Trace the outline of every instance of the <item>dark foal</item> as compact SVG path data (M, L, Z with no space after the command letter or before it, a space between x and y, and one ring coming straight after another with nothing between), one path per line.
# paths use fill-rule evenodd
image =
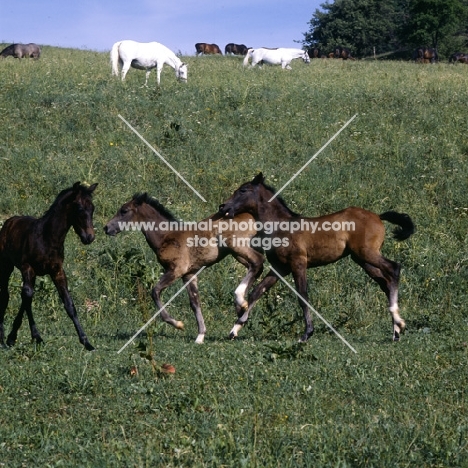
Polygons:
M56 287L68 315L73 322L81 343L90 351L94 349L82 328L78 319L76 310L68 289L66 275L63 268L64 254L64 240L71 226L84 244L90 244L95 238L92 218L94 210L92 194L98 184L86 187L77 182L72 187L62 191L46 213L40 218L25 216L15 216L6 220L0 232L0 342L4 347L4 316L9 301L8 282L15 266L21 271L23 283L21 294L22 299L20 308L7 339L7 346L14 346L25 311L28 318L32 339L39 343L43 341L36 327L32 312L32 301L36 277L49 275Z
M398 341L405 327L405 321L399 316L398 300L399 264L382 256L380 251L385 235L385 228L381 220L386 220L401 227L393 232L397 240L405 240L415 232L414 224L408 215L390 211L379 215L354 206L335 213L315 218L306 218L291 211L280 197L275 197L274 189L264 184L264 176L260 173L252 181L241 185L227 201L219 207L219 214L230 218L241 213L249 213L264 226L260 235L270 238L272 248L266 250L266 256L273 268L282 276L292 273L297 291L304 300L308 302L306 269L329 264L349 255L375 281L386 294L393 323L393 340ZM249 313L260 297L278 281L278 275L271 270L254 289L249 297L247 310L239 318L231 332L233 339L248 319ZM303 301L298 300L304 314L305 328L301 341L306 341L313 333L313 326L308 306ZM269 229L265 233L265 225Z

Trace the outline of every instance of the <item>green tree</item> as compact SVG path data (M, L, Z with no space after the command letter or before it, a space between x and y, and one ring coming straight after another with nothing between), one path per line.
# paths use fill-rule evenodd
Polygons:
M394 0L337 0L333 3L325 3L320 6L321 10L317 9L309 22L310 30L304 34L304 45L311 47L318 47L328 49L332 49L336 46L348 47L358 56L372 55L375 47L377 54L397 49L401 46L398 31L401 24L404 20L405 2Z
M428 45L437 49L444 41L458 34L465 28L467 16L467 4L461 0L410 0L409 5L408 19L402 30L402 36L405 41L413 45Z

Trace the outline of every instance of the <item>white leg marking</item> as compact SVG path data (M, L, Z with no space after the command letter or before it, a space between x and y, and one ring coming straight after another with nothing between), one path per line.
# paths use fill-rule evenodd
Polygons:
M240 324L235 324L232 329L230 334L231 334L232 337L236 337L238 336L238 332L242 327L242 325Z
M236 302L240 307L244 309L248 307L248 304L244 297L246 292L247 286L246 284L240 283L238 287L236 288L235 292Z
M203 344L205 335L203 334L199 334L196 339L195 342L195 343L199 344Z

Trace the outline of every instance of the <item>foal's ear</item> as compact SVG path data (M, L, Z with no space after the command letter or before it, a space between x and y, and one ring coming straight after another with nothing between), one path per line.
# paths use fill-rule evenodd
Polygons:
M94 192L94 191L96 188L98 184L99 183L96 183L92 184L92 185L88 187L88 191L91 193Z
M252 181L252 184L259 184L264 182L264 177L261 171Z
M76 182L74 183L72 188L73 188L74 191L77 191L79 188L81 184L79 180L78 182Z

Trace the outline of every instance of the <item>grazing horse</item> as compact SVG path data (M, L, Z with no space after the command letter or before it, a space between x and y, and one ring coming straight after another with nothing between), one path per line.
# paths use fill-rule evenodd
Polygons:
M250 48L247 47L243 44L238 44L230 43L225 46L225 55L232 54L232 55L236 55L245 56Z
M165 46L157 42L141 43L130 40L124 40L114 44L111 50L110 55L113 75L119 76L119 64L121 67L121 73L123 82L130 67L146 71L145 87L147 84L150 73L153 68L157 68L157 84L160 85L160 76L164 65L166 64L172 67L175 71L176 79L180 81L186 82L188 73L187 64L183 62L169 49Z
M217 44L200 43L196 43L195 46L196 50L196 54L197 56L202 54L207 55L222 54L221 50Z
M438 62L438 54L436 49L427 47L419 47L414 51L413 56L413 60L418 63L429 63L434 64L437 60Z
M301 58L306 63L310 63L310 59L307 51L295 48L276 48L272 49L268 48L259 48L257 49L249 49L247 54L244 59L243 64L246 67L249 63L250 58L251 60L251 67L253 67L257 64L267 63L273 65L281 64L282 68L290 70L291 69L290 64L293 59Z
M7 47L0 52L0 57L5 58L9 56L16 58L31 58L38 59L40 58L41 50L37 44L33 43L27 44L12 44Z
M463 63L468 63L468 54L458 52L453 54L452 54L449 60L449 63L454 63L458 62Z
M404 240L414 233L415 227L409 216L391 211L378 215L358 207L350 207L336 213L314 218L306 218L291 211L280 197L274 198L275 191L264 183L264 176L260 173L252 181L242 184L227 201L220 206L218 214L230 218L241 213L250 213L262 226L256 225L261 236L270 238L272 248L266 251L267 258L273 268L254 289L249 297L247 310L240 316L231 332L231 338L236 337L239 330L247 321L250 311L261 296L277 282L279 278L273 269L283 276L292 273L298 295L302 298L299 302L304 314L305 332L301 339L304 343L313 333L314 329L308 307L303 301L308 302L306 269L329 264L349 255L373 279L377 282L386 295L393 321L393 340L398 341L405 327L405 323L399 314L398 301L398 288L400 265L383 257L380 252L385 236L385 228L381 220L386 220L401 227L393 232L397 240Z
M94 350L82 328L78 319L76 310L68 289L66 275L63 268L64 254L64 241L69 230L72 226L83 244L90 244L95 238L92 218L94 210L92 194L98 184L86 187L77 182L72 187L61 191L47 212L40 218L25 216L15 216L6 220L0 232L0 344L4 346L4 316L9 301L8 282L15 266L22 274L21 306L13 324L12 330L7 339L7 345L11 347L15 344L25 311L29 322L32 339L39 343L43 341L35 325L31 308L36 276L50 275L68 314L73 322L80 341L88 351Z
M203 343L206 331L201 309L196 274L202 267L210 266L217 263L230 254L249 270L235 291L237 315L248 306L244 297L245 293L262 273L264 259L262 254L250 247L250 239L258 232L252 227L253 219L249 214L242 214L234 219L239 223L243 223L245 229L231 230L225 221L215 220L213 216L198 223L183 223L179 221L155 199L145 193L136 195L119 209L117 213L105 226L104 230L107 235L114 236L130 225L135 226L137 222L149 245L156 255L159 262L164 269L164 273L152 291L152 296L163 320L178 329L183 329L183 323L172 318L164 308L161 299L161 292L181 277L186 284L191 308L195 314L198 326L198 335L195 343Z
M350 50L347 48L341 47L339 46L334 49L333 56L333 58L340 58L344 60L356 60L352 56Z
M311 48L307 50L308 56L309 54L310 59L317 58L327 58L327 56L321 53L320 49L318 48Z

